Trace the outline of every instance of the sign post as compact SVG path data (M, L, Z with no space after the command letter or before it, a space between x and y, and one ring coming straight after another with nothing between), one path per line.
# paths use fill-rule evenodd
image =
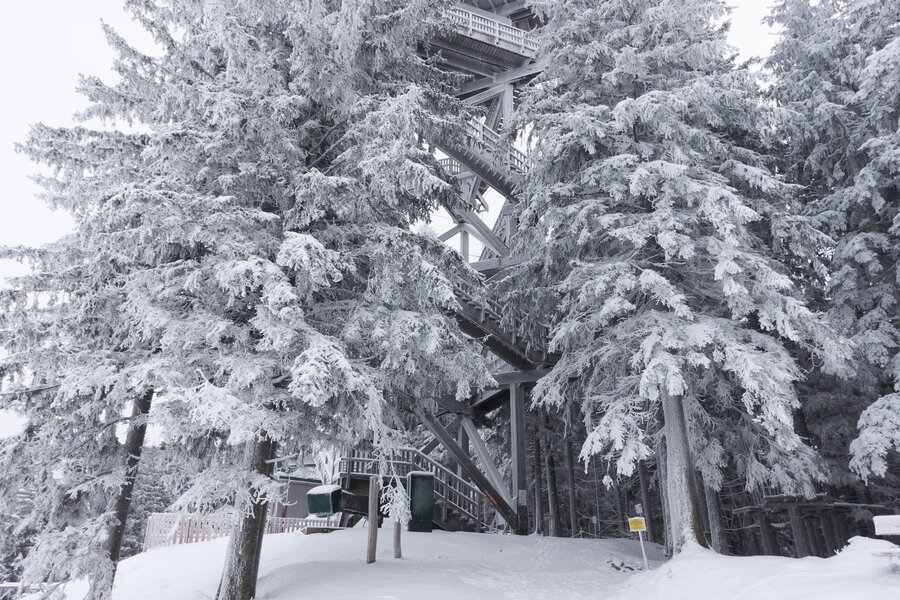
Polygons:
M649 566L645 550L643 539L643 533L646 529L646 522L644 517L633 517L628 519L629 531L634 532L638 532L642 554L645 566L645 570L649 570Z

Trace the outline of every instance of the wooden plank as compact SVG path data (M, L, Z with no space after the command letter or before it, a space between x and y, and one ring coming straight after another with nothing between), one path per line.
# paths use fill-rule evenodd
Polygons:
M368 525L367 556L366 563L369 564L376 562L376 556L378 525L378 500L381 483L381 477L377 475L372 475L370 479L368 505Z

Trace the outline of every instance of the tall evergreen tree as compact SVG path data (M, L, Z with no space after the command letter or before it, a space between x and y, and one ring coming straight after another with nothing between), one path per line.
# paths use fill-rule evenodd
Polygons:
M781 32L768 64L776 76L771 95L793 115L785 124L788 139L786 169L793 180L806 186L807 209L836 240L823 249L831 259L822 305L828 307L831 318L855 344L861 361L858 376L846 386L827 386L817 393L810 412L833 456L841 458L835 472L847 471L848 445L852 456L848 466L864 477L887 475L890 454L900 449L900 352L898 321L900 240L897 233L900 210L900 136L897 125L900 118L900 5L859 0L785 0L776 4L769 21L780 26ZM858 420L858 438L850 444Z
M416 43L438 27L445 1L268 1L128 0L125 5L158 41L157 56L144 55L108 29L120 81L113 86L88 76L80 87L91 103L83 116L111 123L137 123L140 133L36 126L23 150L55 171L45 183L54 203L72 211L77 221L76 240L53 248L67 257L72 245L83 251L89 281L95 267L117 275L101 289L115 301L97 307L96 320L123 328L120 335L149 354L126 376L130 386L151 381L158 394L153 418L172 447L187 446L214 435L246 448L247 465L212 464L196 478L179 505L206 508L227 499L238 508L238 518L219 598L252 597L266 503L277 487L264 473L275 446L289 447L322 435L358 437L368 432L376 450L386 456L401 442L414 403L451 392L462 396L493 381L473 342L463 335L447 312L455 306L453 279L475 277L453 250L411 231L411 224L458 196L452 185L442 179L435 158L415 140L459 131L464 117L450 94L450 78L418 55ZM96 293L66 269L68 258L41 265L55 276L72 276L53 290L83 297L86 308ZM88 566L72 569L72 553L65 553L45 570L46 577L92 575ZM71 411L76 423L115 414L85 405L88 414ZM57 430L45 442L62 450L72 443ZM95 597L108 597L108 577L95 585ZM30 355L22 369L37 369L44 357ZM58 370L54 375L73 387L77 380ZM76 352L77 365L87 366L89 356ZM93 341L94 331L80 331L77 338ZM51 477L52 466L42 465L42 476Z
M554 313L553 346L562 354L559 364L537 385L536 398L546 404L580 403L589 435L580 455L605 454L624 476L651 453L651 438L660 428L665 437L666 488L670 530L675 547L701 539L694 472L699 467L707 484L715 486L725 464L734 463L751 487L769 486L809 494L819 473L814 453L794 432L793 411L799 406L795 385L803 378L793 354L799 350L815 356L832 372L847 373L847 355L842 343L803 301L781 256L792 254L812 259L821 234L792 212L796 190L773 174L765 150L774 119L759 101L758 85L748 71L733 68L734 51L725 42L727 8L717 0L556 0L535 3L547 23L543 35L547 69L525 98L517 121L532 126L533 166L522 189L520 251L534 253L530 262L519 269L517 285L530 291L516 300Z

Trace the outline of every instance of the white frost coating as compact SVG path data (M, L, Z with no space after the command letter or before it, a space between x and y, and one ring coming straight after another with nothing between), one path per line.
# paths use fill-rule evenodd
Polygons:
M411 471L407 474L409 475L426 476L435 476L433 475L435 474L430 471Z
M342 489L339 485L331 484L327 484L314 487L307 492L307 495L329 495L335 491Z

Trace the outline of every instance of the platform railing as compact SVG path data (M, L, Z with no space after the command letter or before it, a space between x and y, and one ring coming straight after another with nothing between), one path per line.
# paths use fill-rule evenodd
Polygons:
M481 13L470 10L464 5L457 5L445 11L447 18L455 27L460 34L484 42L529 58L533 58L537 55L538 44L528 32L508 23Z

